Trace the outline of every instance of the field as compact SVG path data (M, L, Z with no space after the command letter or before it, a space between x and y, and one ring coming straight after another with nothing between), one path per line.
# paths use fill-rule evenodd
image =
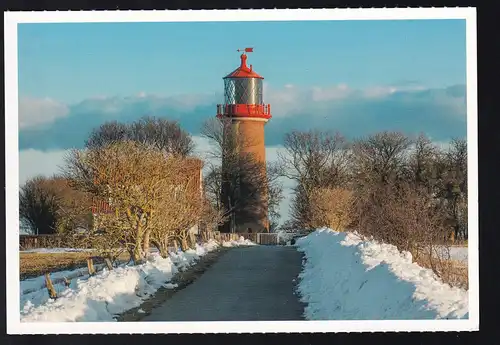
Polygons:
M21 280L32 277L40 276L48 272L54 272L64 270L70 270L87 266L87 258L95 254L91 252L62 252L58 253L22 252L20 254L20 278ZM119 258L121 260L128 260L129 257L127 253L123 253ZM97 259L94 263L100 263L101 261Z

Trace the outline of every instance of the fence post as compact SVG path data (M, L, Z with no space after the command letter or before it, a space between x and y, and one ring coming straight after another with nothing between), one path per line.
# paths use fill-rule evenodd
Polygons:
M105 258L104 259L105 263L109 271L110 269L110 271L113 270L113 268L111 260L107 257Z
M93 263L93 258L91 257L90 256L87 260L87 264L88 268L89 276L91 276L95 274L95 269Z
M49 295L51 299L56 299L57 297L57 293L52 282L50 278L50 273L46 273L45 275L45 279L46 287L48 291Z

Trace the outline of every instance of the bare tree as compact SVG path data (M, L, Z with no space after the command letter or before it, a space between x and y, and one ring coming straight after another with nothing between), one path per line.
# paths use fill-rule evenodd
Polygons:
M87 140L84 146L90 149L100 147L120 141L130 140L143 144L167 153L184 157L190 155L194 149L194 143L190 135L182 129L176 121L171 121L167 119L145 116L134 122L129 124L125 124L114 121L105 123L98 128L94 129Z
M284 198L283 191L283 186L279 179L282 175L281 171L281 166L277 163L268 163L266 176L268 181L267 182L268 209L269 225L269 231L274 232L278 229L281 216L280 211L280 204Z
M348 148L347 143L344 138L338 133L323 132L314 130L306 132L294 131L285 135L284 144L284 152L279 153L280 161L282 165L283 175L299 183L307 184L306 189L310 189L320 186L336 186L340 185L348 180Z
M371 184L389 184L394 181L400 180L404 180L405 172L407 166L408 154L412 142L408 137L401 133L397 132L386 132L377 133L366 138L355 141L353 148L354 168L356 172L356 176L357 182L365 182Z
M446 154L447 163L449 164L450 171L453 172L453 176L457 181L461 191L466 192L467 174L467 161L468 157L467 152L467 144L466 140L454 138L451 142L451 144Z
M217 207L208 199L204 197L203 204L203 209L201 221L202 230L205 232L213 231L218 228L219 225L223 224L226 220L222 213L222 209Z
M345 231L347 226L352 222L352 216L354 199L352 191L341 188L318 188L313 191L311 200L312 208L312 218L311 220L312 226L319 228L320 227L326 226L337 231Z
M163 180L163 187L164 193L158 201L150 224L151 230L150 237L151 241L158 249L163 257L166 257L169 243L173 240L179 240L181 244L182 250L186 250L195 245L189 241L189 230L200 222L204 212L202 196L196 177L196 173L201 167L196 165L196 161L184 159L170 158L168 164L169 174L169 178Z
M452 221L454 230L453 239L467 239L467 195L467 142L462 139L453 139L449 148L445 154L445 159L447 171L443 179L445 188L446 201L449 217Z
M300 132L294 131L285 135L284 144L284 152L279 153L279 159L282 169L282 175L296 182L294 199L291 208L291 215L297 227L306 228L311 227L311 198L313 190L317 188L322 188L342 186L349 182L350 177L349 170L349 152L347 143L343 137L338 133L315 131Z
M129 130L131 139L146 144L150 145L159 150L178 156L185 157L193 153L194 147L194 143L190 135L186 131L182 130L178 122L169 120L164 118L158 118L147 116L131 124Z
M93 130L89 136L85 143L85 147L89 149L96 149L111 144L126 140L128 139L128 135L129 129L127 125L116 121L110 121L103 124L99 127Z
M124 141L109 145L81 151L75 150L67 157L65 175L71 182L74 187L91 194L102 200L109 202L115 212L116 218L104 227L105 231L115 232L115 228L123 234L122 239L134 262L140 262L144 259L143 242L149 235L150 230L148 221L163 192L163 181L168 178L168 163L164 153L150 148L132 141Z
M435 188L439 171L438 161L439 161L441 152L430 140L430 139L423 134L420 134L414 142L413 148L410 153L408 165L409 181L419 187L426 187L430 194Z
M57 226L60 198L53 189L47 188L47 178L40 176L28 180L20 189L19 200L19 206L20 218L24 219L28 224L30 229L36 234L51 234L56 232Z
M293 220L291 219L289 219L279 226L278 230L280 230L286 233L294 233L298 232L299 229L297 228L296 227Z
M61 233L69 226L87 229L92 225L90 210L90 203L84 194L72 188L69 184L67 180L60 176L55 175L51 177L38 176L28 181L25 185L21 187L20 196L20 217L29 224L30 228L37 234L44 234Z
M218 166L211 164L204 178L203 184L205 197L212 204L215 209L222 211L223 207L221 197L222 184L221 169L220 165Z

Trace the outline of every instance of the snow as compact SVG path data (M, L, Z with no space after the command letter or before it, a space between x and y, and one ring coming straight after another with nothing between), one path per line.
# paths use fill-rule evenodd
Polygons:
M452 260L460 261L461 262L467 264L468 262L468 247L460 246L452 246L454 247L450 247L450 255Z
M277 231L278 243L286 243L288 244L294 236L294 233L287 232L280 230L281 231Z
M122 265L110 271L105 268L92 277L84 276L72 280L68 289L62 284L54 284L59 296L56 300L50 299L44 285L44 276L21 281L21 322L108 321L116 321L116 315L132 308L139 306L144 299L156 292L161 287L174 288L178 285L169 283L173 275L180 270L184 270L195 263L197 259L218 247L218 243L212 240L202 245L197 245L195 250L172 254L164 260L158 253L150 253L146 263L135 266ZM75 275L79 271L87 271L84 269L72 271L57 272L51 275L52 281L70 275Z
M45 276L40 276L33 278L29 278L21 281L21 296L31 297L27 295L33 292L37 292L45 288ZM62 281L65 277L69 279L88 275L88 270L85 266L77 269L71 270L60 271L51 273L50 277L54 284L59 281ZM95 268L99 270L105 265L95 265Z
M299 239L296 244L297 249L304 253L306 259L300 277L299 290L302 301L306 303L305 316L308 320L356 319L361 320L444 319L468 318L468 291L457 288L453 288L439 280L431 270L423 268L412 262L412 255L407 252L400 252L395 246L370 240L364 240L356 233L341 233L326 229L319 229L307 236Z
M242 236L236 241L235 240L229 241L224 241L222 244L223 247L229 247L248 246L252 246L257 245L257 244L247 239L243 239L245 238Z
M23 250L19 252L22 253L58 253L77 252L90 252L94 251L91 249L87 249L69 248L34 248L36 249Z
M464 246L452 246L446 247L442 246L438 246L433 249L433 257L439 257L443 259L450 259L461 263L464 265L468 265L468 247Z

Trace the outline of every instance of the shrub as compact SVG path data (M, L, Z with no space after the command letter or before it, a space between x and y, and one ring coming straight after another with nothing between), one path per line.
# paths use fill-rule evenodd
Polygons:
M344 231L351 222L352 208L354 199L352 191L341 188L318 188L313 190L311 198L312 203L311 222L313 227L319 227L326 226L338 231Z

